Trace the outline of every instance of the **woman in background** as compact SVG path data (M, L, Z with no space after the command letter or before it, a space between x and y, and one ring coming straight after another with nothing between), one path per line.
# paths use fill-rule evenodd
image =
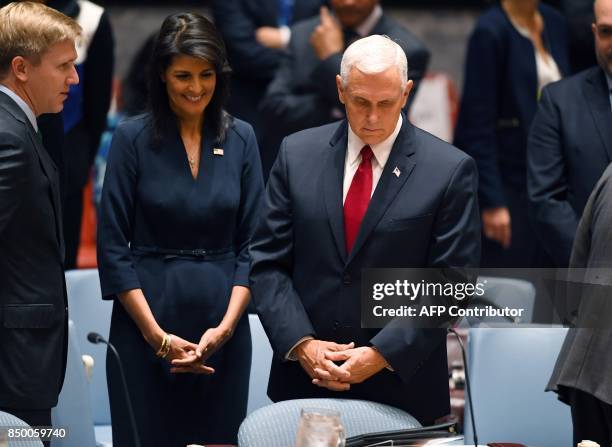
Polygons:
M536 110L540 91L544 86L569 74L568 34L565 21L559 13L536 0L502 0L479 18L468 44L463 95L455 137L455 145L475 158L479 172L479 197L483 231L481 267L534 267L546 265L548 261L529 223L527 211L526 160L527 135Z
M226 60L225 47L215 27L205 18L189 12L166 17L154 45L149 77L150 112L124 121L118 126L111 145L100 207L98 235L98 258L103 298L115 299L109 340L116 346L123 360L138 433L143 446L182 446L193 443L235 444L238 427L246 414L251 347L248 319L242 314L248 303L249 245L263 184L257 145L251 125L231 118L223 109L230 70ZM107 366L114 444L121 446L134 445L118 368L113 358L108 356Z

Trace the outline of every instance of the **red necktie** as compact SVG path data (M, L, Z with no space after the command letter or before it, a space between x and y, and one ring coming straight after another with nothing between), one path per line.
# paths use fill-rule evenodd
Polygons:
M362 160L355 173L348 191L344 204L344 224L347 253L350 253L356 239L363 218L367 210L371 195L373 182L373 178L371 158L374 156L370 146L367 145L362 148L361 153Z

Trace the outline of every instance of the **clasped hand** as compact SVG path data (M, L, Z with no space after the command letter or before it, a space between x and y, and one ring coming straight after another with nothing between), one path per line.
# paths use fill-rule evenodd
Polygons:
M202 336L198 345L181 340L189 345L187 349L183 348L179 355L174 355L170 357L173 351L174 346L172 346L168 358L172 364L171 373L177 373L213 374L215 372L214 368L205 365L205 363L211 355L215 353L232 336L232 331L221 326L207 329Z
M327 388L334 391L346 391L350 389L351 384L361 383L380 371L388 365L383 356L377 351L370 347L354 347L354 343L344 344L318 340L307 340L295 348L297 359L303 368L311 378L314 385ZM337 366L335 362L344 362Z

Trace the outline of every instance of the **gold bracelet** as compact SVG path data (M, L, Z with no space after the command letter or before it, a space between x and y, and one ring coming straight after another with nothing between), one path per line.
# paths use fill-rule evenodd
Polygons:
M165 333L162 343L159 349L156 354L157 357L164 358L167 356L170 350L171 344L171 338L170 334Z

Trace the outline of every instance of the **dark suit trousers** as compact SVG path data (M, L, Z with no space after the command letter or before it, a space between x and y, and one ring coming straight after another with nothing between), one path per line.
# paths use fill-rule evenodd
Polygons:
M588 393L575 389L571 389L569 395L573 425L573 441L575 446L583 440L590 440L596 442L601 446L612 446L612 405L605 403Z
M28 424L33 427L39 427L43 426L47 427L51 426L51 409L38 410L27 410L4 408L0 408L0 410L11 414L22 420ZM48 442L43 443L45 447L49 447L50 443Z

